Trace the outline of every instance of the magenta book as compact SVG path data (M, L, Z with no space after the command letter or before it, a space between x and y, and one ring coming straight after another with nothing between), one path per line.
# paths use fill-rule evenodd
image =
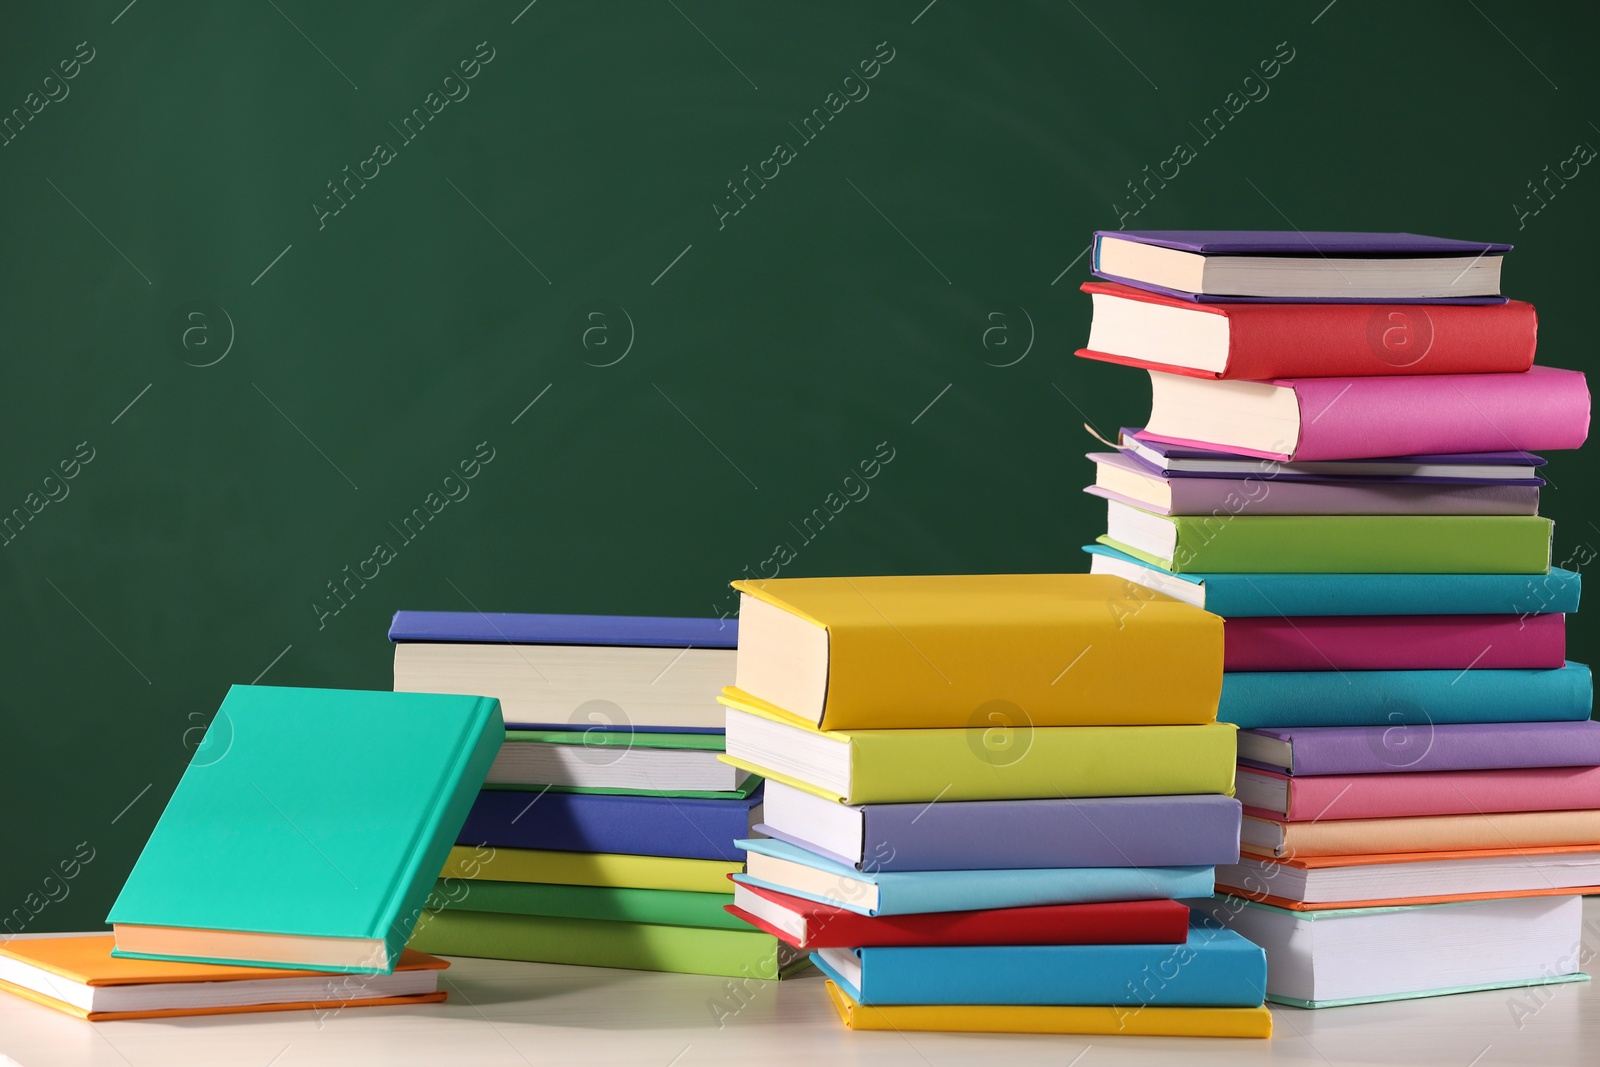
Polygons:
M1248 815L1291 822L1548 810L1600 809L1600 766L1524 768L1488 770L1305 776L1291 776L1241 765L1237 773L1236 794Z
M1224 670L1231 672L1290 671L1333 671L1561 668L1566 648L1565 615L1416 615L1229 618L1225 621Z

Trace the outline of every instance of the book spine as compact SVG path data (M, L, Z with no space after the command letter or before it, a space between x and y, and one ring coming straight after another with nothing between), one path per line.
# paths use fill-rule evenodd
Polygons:
M610 853L715 860L741 861L744 854L732 847L732 841L748 834L750 805L743 801L708 801L685 798L547 792L536 796L517 791L486 789L480 792L456 840L460 844L577 852Z
M1556 767L1484 771L1303 777L1289 779L1289 805L1284 820L1291 823L1324 819L1365 819L1543 810L1550 811L1600 808L1600 767Z
M1325 856L1412 853L1438 851L1591 846L1600 839L1600 809L1573 810L1334 820L1294 823L1278 822L1284 842L1277 854L1304 858Z
M1375 483L1336 482L1184 477L1167 480L1172 494L1171 514L1209 516L1219 511L1232 515L1537 515L1540 495L1538 486L1492 484L1488 485L1452 485L1444 483Z
M1206 609L1227 618L1250 616L1313 616L1440 614L1514 614L1520 617L1538 613L1569 614L1578 611L1581 591L1581 575L1557 567L1542 575L1459 575L1437 574L1385 575L1357 574L1282 574L1266 575L1212 574L1199 576L1206 589Z
M1553 522L1537 516L1373 516L1303 516L1172 517L1179 536L1172 569L1193 572L1468 574L1482 573L1543 575L1549 568Z
M1225 623L1225 671L1258 671L1385 670L1558 668L1565 662L1565 616L1537 615L1525 619L1514 615L1478 616L1463 615L1409 616L1377 616L1260 617L1228 619Z
M1600 765L1600 726L1587 721L1460 724L1439 725L1418 721L1397 730L1392 726L1346 727L1293 737L1293 775L1316 775L1485 770L1544 767Z
M1282 381L1295 391L1300 413L1300 437L1291 459L1305 461L1493 451L1572 449L1582 446L1588 432L1590 397L1582 373L1537 366L1520 374L1472 374L1378 378L1297 378Z

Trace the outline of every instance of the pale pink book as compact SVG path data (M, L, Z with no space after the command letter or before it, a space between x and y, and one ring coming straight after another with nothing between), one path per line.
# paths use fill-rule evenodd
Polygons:
M1526 811L1574 810L1600 808L1600 767L1553 767L1492 770L1307 776L1292 776L1241 764L1236 775L1236 795L1248 815L1290 822Z
M1281 379L1264 382L1192 381L1152 370L1153 410L1142 436L1161 441L1279 460L1312 461L1495 451L1536 451L1579 448L1588 436L1590 396L1583 373L1538 365L1522 373L1422 375ZM1239 434L1248 412L1252 426L1246 440Z
M1566 642L1565 615L1431 615L1282 617L1278 616L1227 618L1224 625L1224 670L1232 672L1294 671L1339 671L1558 668L1564 665Z

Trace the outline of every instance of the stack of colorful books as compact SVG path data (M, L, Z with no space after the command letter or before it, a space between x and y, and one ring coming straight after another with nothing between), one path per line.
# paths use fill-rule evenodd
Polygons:
M1242 861L1220 868L1212 915L1268 949L1268 999L1309 1007L1580 979L1581 894L1600 884L1600 724L1592 723L1589 668L1566 660L1564 615L1578 609L1579 574L1551 565L1552 521L1539 516L1541 450L1579 447L1587 437L1590 398L1583 374L1534 365L1537 321L1533 306L1499 296L1499 261L1509 247L1394 234L1108 233L1097 236L1096 272L1114 281L1089 283L1095 318L1086 357L1147 368L1154 394L1146 427L1122 431L1116 453L1097 453L1094 493L1108 499L1108 533L1093 547L1092 572L1118 575L1225 616L1226 654L1220 718L1240 726L1238 796L1245 806Z
M727 763L768 779L761 835L737 842L748 854L748 872L737 876L731 912L812 957L846 1026L856 1029L1268 1036L1264 954L1244 938L1191 914L1176 898L1209 896L1216 865L1237 860L1240 807L1232 797L1236 728L1215 721L1222 666L1222 620L1115 578L1076 574L742 580L736 684L727 690Z
M743 870L744 853L733 846L759 819L762 779L718 761L724 746L717 692L732 679L737 626L717 619L401 612L392 621L396 691L482 693L500 698L508 721L505 737L412 938L413 948L443 954L770 979L778 977L798 956L770 935L755 933L724 911L731 898L727 875Z

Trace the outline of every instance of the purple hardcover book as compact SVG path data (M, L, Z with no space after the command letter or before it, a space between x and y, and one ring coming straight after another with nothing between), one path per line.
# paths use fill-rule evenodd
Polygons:
M1164 515L1250 514L1261 515L1385 514L1430 515L1538 515L1540 490L1537 485L1437 481L1421 482L1404 479L1335 479L1316 476L1269 480L1248 476L1171 477L1132 455L1118 452L1086 454L1097 466L1098 484L1084 488L1087 493Z
M585 645L684 648L737 648L737 623L736 619L425 611L398 611L394 615L388 637L393 642L452 642L508 644Z
M1092 272L1097 276L1196 303L1412 303L1486 305L1507 303L1507 298L1500 295L1449 296L1414 299L1395 297L1271 297L1198 294L1106 272L1101 269L1101 240L1107 237L1209 256L1310 257L1337 260L1341 258L1455 258L1500 255L1513 250L1510 244L1465 241L1405 233L1338 231L1292 231L1164 230L1130 231L1096 230L1093 243Z
M1239 801L1220 795L1196 795L879 804L851 807L818 800L769 780L760 832L865 871L985 870L1098 867L1208 866L1237 861L1241 812ZM848 832L841 832L841 818L807 819L802 814L813 802L856 813Z
M1263 459L1146 438L1141 428L1121 428L1119 451L1169 478L1252 478L1269 481L1380 481L1402 483L1456 483L1539 486L1546 483L1533 472L1547 463L1542 457L1528 452L1516 451L1416 455L1329 461L1294 462Z
M1424 721L1376 726L1242 729L1239 734L1240 763L1297 775L1319 775L1482 770L1600 765L1600 721L1583 720L1558 722L1435 724Z

